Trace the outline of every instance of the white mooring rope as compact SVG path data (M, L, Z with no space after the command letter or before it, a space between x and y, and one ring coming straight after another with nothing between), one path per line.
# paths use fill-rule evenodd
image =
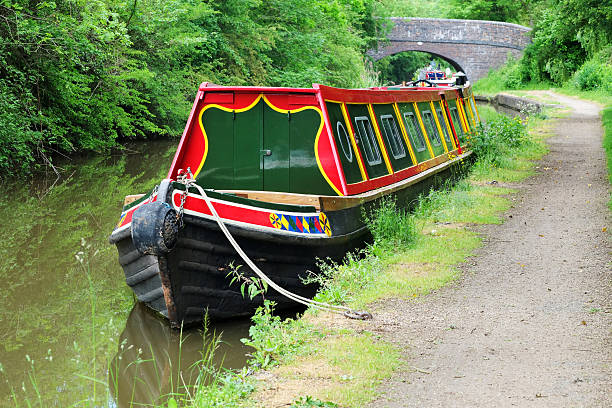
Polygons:
M358 311L354 311L347 307L338 305L333 305L326 303L303 297L281 287L273 281L262 271L261 271L242 249L231 234L222 220L202 187L195 183L194 178L186 179L184 183L187 193L190 186L194 186L203 197L219 227L233 247L247 264L257 275L257 276L282 295L298 303L325 311L341 314L349 318L364 320L371 319L372 315L368 312Z

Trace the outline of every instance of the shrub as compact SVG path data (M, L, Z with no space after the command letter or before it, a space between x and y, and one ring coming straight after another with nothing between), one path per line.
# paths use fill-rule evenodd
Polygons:
M513 149L520 147L528 142L527 132L525 123L518 117L512 118L505 116L501 116L486 123L481 123L477 132L473 135L472 144L472 149L480 161L487 161L493 164L499 164L500 160L505 156Z
M584 90L602 90L612 92L612 47L609 48L598 53L592 58L584 63L574 74L572 79L572 83L577 89Z
M507 89L518 89L523 87L528 76L524 72L524 67L520 60L518 60L511 54L509 54L506 64L495 70L491 70L485 78L480 79L477 83L477 89L482 92L498 92Z
M402 209L398 209L395 200L390 197L384 197L375 208L370 211L364 213L365 221L373 236L375 246L386 247L409 246L413 244L417 235L415 224L413 218Z

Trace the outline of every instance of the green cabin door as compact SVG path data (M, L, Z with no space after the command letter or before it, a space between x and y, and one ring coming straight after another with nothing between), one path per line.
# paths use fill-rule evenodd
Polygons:
M234 185L236 189L273 191L286 192L290 191L290 130L291 114L279 112L272 109L261 99L257 105L246 111L236 113L234 117Z
M263 131L262 102L248 110L241 112L237 112L234 116L234 185L236 189L245 190L263 190L263 162L261 153L263 140Z
M289 144L290 134L290 122L291 114L276 111L266 104L263 104L263 145L261 154L263 159L263 190L270 191L286 192L290 191L290 148Z

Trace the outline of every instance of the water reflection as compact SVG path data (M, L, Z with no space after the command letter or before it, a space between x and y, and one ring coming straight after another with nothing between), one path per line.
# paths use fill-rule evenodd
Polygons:
M184 384L195 384L199 373L198 364L202 357L202 349L208 345L212 333L221 334L221 342L214 356L214 367L234 368L238 369L244 366L249 348L241 343L240 339L248 336L249 323L248 319L218 323L210 327L205 341L202 330L192 329L181 332L171 329L167 322L157 316L141 303L137 303L132 310L119 340L119 346L109 368L109 385L118 407L149 406L153 404L166 402L163 397L171 393L184 392Z
M528 115L527 113L514 109L508 107L497 103L490 103L477 101L477 106L482 106L493 107L496 112L500 113L512 118L516 117L520 117L521 119L525 119Z
M0 180L0 220L0 324L0 406L74 406L103 406L108 405L107 389L98 385L106 381L108 363L116 349L115 345L133 303L132 296L118 262L116 249L108 244L108 237L117 221L124 195L147 191L166 175L177 141L144 142L134 146L129 151L103 155L82 156L56 165L62 170L60 179L51 171L39 173L29 181L8 179ZM76 261L75 253L83 251L83 264Z

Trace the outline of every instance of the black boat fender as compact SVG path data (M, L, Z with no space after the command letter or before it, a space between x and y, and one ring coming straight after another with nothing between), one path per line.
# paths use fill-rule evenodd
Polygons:
M141 254L160 255L170 252L176 243L179 229L176 211L167 203L160 201L145 204L140 207L134 212L132 220L131 229L132 240L136 248Z

